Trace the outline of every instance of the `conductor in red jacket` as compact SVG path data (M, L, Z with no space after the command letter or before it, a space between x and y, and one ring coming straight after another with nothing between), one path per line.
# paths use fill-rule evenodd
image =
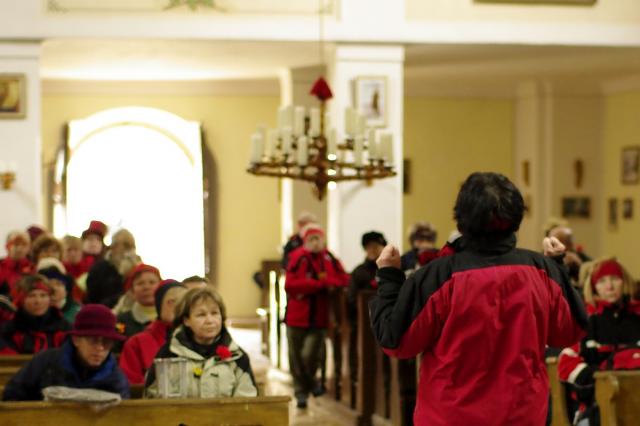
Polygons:
M347 287L350 278L339 261L326 249L324 232L318 225L312 224L307 226L302 233L303 246L293 251L289 258L286 276L285 288L287 295L287 308L285 318L289 350L289 361L294 383L294 388L298 408L306 408L308 395L312 393L319 394L320 385L316 381L316 374L321 356L326 332L329 322L330 300L330 290L336 287Z
M401 358L410 358L422 353L417 402L414 417L414 424L432 426L481 425L544 425L547 413L549 386L544 359L545 346L564 347L574 344L584 335L586 316L581 299L571 286L567 275L556 261L535 252L516 248L516 237L524 212L523 198L518 190L505 176L494 173L474 173L467 178L458 195L454 211L458 229L465 239L462 251L434 260L405 281L400 266L400 255L395 247L387 246L378 260L378 295L370 303L373 333L387 354Z

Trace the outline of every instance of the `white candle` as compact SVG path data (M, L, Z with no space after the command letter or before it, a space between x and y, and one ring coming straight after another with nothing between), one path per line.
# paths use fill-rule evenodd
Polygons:
M254 164L259 163L262 159L264 152L264 139L261 133L256 132L252 136L251 140L252 142L250 163Z
M376 133L375 129L371 128L367 131L368 146L369 158L371 160L378 160L379 156L378 144L376 140Z
M299 166L306 166L308 163L308 140L306 136L301 136L297 142L297 162Z
M330 116L329 112L325 112L324 117L324 121L322 130L326 133L331 128L330 123L331 123Z
M312 137L316 137L320 135L321 131L321 127L320 120L321 116L319 108L311 108L310 113L310 124L309 135Z
M294 110L293 127L293 134L296 136L300 136L304 134L305 108L301 106L297 106Z
M348 107L345 111L345 131L348 136L354 136L355 132L355 112L352 108Z
M267 141L265 147L265 155L269 160L273 159L277 144L278 131L275 129L269 129L268 134Z
M384 154L385 159L387 164L388 165L392 166L394 162L393 138L391 133L383 133L381 136L381 149Z
M356 135L359 136L364 136L366 129L366 117L362 115L356 113Z
M354 142L354 148L353 153L354 159L354 163L356 167L361 167L363 164L363 156L364 138L361 136L356 136Z
M281 135L281 141L282 145L281 149L283 154L287 155L291 153L292 149L292 128L289 126L285 126L287 127L282 128L280 133Z
M278 129L282 129L285 127L292 127L293 123L293 107L289 105L285 107L280 107L278 115Z
M335 160L337 159L336 155L337 151L337 138L336 129L331 128L333 129L330 129L327 135L327 155L330 160Z

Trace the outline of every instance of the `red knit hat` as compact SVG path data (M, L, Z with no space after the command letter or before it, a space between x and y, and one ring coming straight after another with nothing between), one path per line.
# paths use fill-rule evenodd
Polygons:
M115 340L122 341L127 338L116 331L116 318L109 308L103 305L95 304L88 304L83 306L76 316L72 329L68 334L78 336L95 336Z
M599 264L597 268L593 272L591 276L591 285L595 292L595 284L602 278L606 276L614 276L623 279L624 275L622 267L619 263L614 260L608 260Z
M107 225L100 221L94 220L90 222L89 227L83 231L81 238L84 239L89 235L93 234L98 236L102 239L104 238L107 232Z
M146 264L142 263L135 266L129 274L126 279L125 284L125 292L132 288L133 282L136 277L145 272L150 272L156 274L161 281L162 279L159 271L156 267Z
M16 284L11 293L11 297L15 306L20 308L23 304L25 299L31 291L38 290L42 290L49 294L52 294L52 289L46 280L48 279L41 275L24 275Z

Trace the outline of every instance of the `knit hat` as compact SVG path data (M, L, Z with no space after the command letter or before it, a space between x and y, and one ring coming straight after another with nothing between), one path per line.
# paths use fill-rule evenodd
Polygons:
M376 243L386 247L387 242L383 234L375 231L371 231L366 233L362 235L361 242L363 248L365 248L368 244L372 243Z
M37 225L33 225L29 227L28 227L26 231L28 234L32 242L36 240L39 236L47 232L46 231L45 229Z
M591 284L594 291L596 283L602 278L606 276L614 276L624 280L624 273L622 268L620 264L614 260L608 260L599 264L597 268L592 272L591 279Z
M155 300L155 304L158 317L160 319L161 309L162 303L164 298L168 291L174 288L186 288L183 284L175 280L171 279L166 279L161 282L156 289L154 294Z
M102 239L104 238L107 232L107 225L100 221L94 220L90 222L89 227L83 231L81 238L84 239L89 235L93 234L98 236Z
M95 304L88 304L83 306L76 316L72 329L68 334L78 336L95 336L115 340L122 341L127 338L116 331L116 318L109 308L103 305Z
M23 275L17 283L12 292L11 297L15 306L20 308L23 304L24 300L31 291L38 290L42 290L50 294L52 293L52 289L45 276L41 275Z
M54 266L52 266L42 269L38 269L38 273L50 279L54 279L62 282L66 289L68 295L70 295L73 289L74 280L71 276L62 272Z
M63 263L58 259L54 257L47 257L42 259L38 262L36 266L36 270L42 270L51 268L55 268L63 274L68 273Z
M314 223L312 223L307 225L302 229L301 234L304 241L306 241L309 236L313 235L319 235L324 237L325 234L322 228L318 225Z
M157 275L159 279L162 279L159 270L155 267L144 263L140 263L133 268L129 273L126 279L125 284L125 292L132 288L134 279L141 274L145 272L149 272L153 273Z

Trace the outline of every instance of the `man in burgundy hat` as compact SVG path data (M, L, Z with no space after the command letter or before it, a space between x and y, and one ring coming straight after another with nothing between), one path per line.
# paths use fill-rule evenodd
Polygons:
M84 306L77 315L68 339L60 348L51 349L35 355L32 360L22 367L6 386L3 395L3 401L43 400L42 390L50 386L63 386L72 388L95 389L119 394L123 398L129 398L130 394L128 382L111 351L115 343L124 339L116 330L116 318L108 308L102 305L89 304Z

